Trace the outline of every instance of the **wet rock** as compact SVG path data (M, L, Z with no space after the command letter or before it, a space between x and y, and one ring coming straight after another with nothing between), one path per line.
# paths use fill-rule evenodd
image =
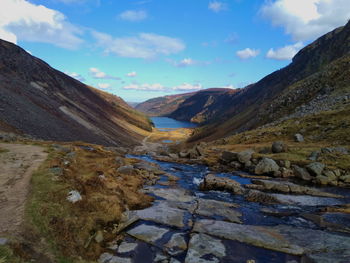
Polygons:
M194 234L191 239L189 244L189 248L186 256L185 263L218 263L222 261L221 258L225 257L226 253L226 249L224 245L221 241L206 234L201 233L199 234Z
M170 201L187 202L191 202L195 199L194 198L193 196L189 194L189 192L184 189L180 189L180 188L177 189L173 188L169 189L159 188L150 187L146 189L145 190L146 193L150 193Z
M125 241L121 243L118 248L118 253L127 253L132 251L135 250L138 245L137 243L133 243L125 242Z
M276 201L277 203L281 203L289 205L293 205L314 206L334 205L338 205L342 203L341 200L335 198L321 197L312 196L306 195L297 195L277 194L270 194Z
M231 192L235 194L243 194L243 189L240 184L236 181L232 179L222 177L218 177L213 174L209 174L205 176L204 180L200 185L200 189L203 190L221 190Z
M297 142L304 142L304 138L303 135L302 135L299 133L298 133L294 135L294 140Z
M122 166L117 169L117 172L123 174L128 175L132 175L134 172L135 171L132 165L125 165L127 166Z
M247 164L251 160L252 156L254 153L254 151L249 149L238 153L237 154L237 158L239 162L243 164Z
M265 193L260 191L254 190L249 190L245 196L245 199L249 202L256 202L266 204L275 204L280 203L277 198L276 199L273 195Z
M262 158L259 162L255 168L255 173L258 174L272 173L278 171L279 169L279 167L275 161L269 158Z
M195 211L195 213L202 216L213 217L218 216L228 221L238 223L242 223L241 219L240 219L242 215L239 211L233 209L238 207L238 205L230 203L220 201L204 199L199 199L198 202L198 207Z
M271 149L272 153L279 153L286 152L288 151L288 147L285 143L280 141L275 141L277 142L273 142Z
M187 249L187 243L185 239L185 235L182 233L174 233L168 243L163 246L166 247L169 254L174 255L172 256L179 254L183 252Z
M322 163L318 162L314 162L309 164L306 166L306 168L312 175L317 176L321 175L325 167L326 166Z
M166 202L161 202L157 204L145 209L136 211L137 216L141 219L151 221L162 224L179 227L181 228L185 226L184 222L185 216L187 212L183 210L174 208L169 206Z
M248 244L294 255L301 255L306 254L311 255L315 255L324 253L337 255L332 262L342 262L337 260L337 258L343 258L346 254L350 259L350 237L328 233L324 231L281 225L271 227L269 226L256 226L235 224L221 221L205 220L200 220L195 223L194 228L194 232L205 233L222 238L239 241Z
M169 229L164 228L151 225L142 224L126 232L130 235L138 239L146 242L151 244L155 244L156 241L162 238L165 234L169 232Z
M312 179L312 178L309 172L304 168L300 167L296 165L292 165L292 168L296 177L303 180L307 181L311 181Z

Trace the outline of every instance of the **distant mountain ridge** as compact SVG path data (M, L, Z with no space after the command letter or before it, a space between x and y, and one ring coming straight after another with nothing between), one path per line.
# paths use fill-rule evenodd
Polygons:
M212 93L218 94L222 94L226 92L233 91L225 88L211 88L187 93L173 95L169 95L150 99L137 105L135 108L140 111L151 116L167 116L179 120L183 120L197 122L201 122L194 119L192 120L190 119L200 112L197 111L191 108L191 112L187 112L186 116L182 115L181 111L177 112L180 108L186 108L193 103L195 103L195 99L191 101L190 98L197 96L194 98L200 99L199 106L196 108L204 107L206 103L204 98Z
M30 135L40 139L60 141L83 141L107 145L133 145L138 144L146 132L151 130L151 125L148 118L137 112L125 103L121 98L93 88L86 85L49 66L48 64L37 58L32 56L19 47L6 41L0 40L0 130L11 131Z

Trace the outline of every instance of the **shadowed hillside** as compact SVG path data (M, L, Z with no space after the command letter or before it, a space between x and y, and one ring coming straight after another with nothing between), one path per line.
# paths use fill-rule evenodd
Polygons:
M52 68L40 59L32 56L16 45L0 40L0 129L28 135L45 140L68 141L78 140L107 145L133 145L139 143L146 131L151 131L151 126L147 118L134 110L120 98L92 88Z

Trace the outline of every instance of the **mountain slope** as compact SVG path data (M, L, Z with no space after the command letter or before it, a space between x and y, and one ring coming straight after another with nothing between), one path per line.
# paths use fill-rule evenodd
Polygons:
M32 56L19 47L11 43L0 40L0 129L7 130L30 135L40 139L62 141L72 141L77 140L106 145L136 145L143 137L147 130L151 130L151 126L147 118L136 112L119 97L91 88L59 71L55 70L41 60Z
M286 67L267 76L258 82L234 93L217 100L210 106L211 116L210 120L211 124L198 131L192 138L191 141L195 141L200 139L211 140L254 128L269 123L292 113L299 107L312 102L319 95L327 94L328 97L338 93L341 95L348 92L349 88L348 84L350 80L349 68L350 38L350 22L346 26L338 28L321 37L300 51L293 59L292 63Z
M176 110L179 105L189 97L196 93L194 92L190 92L190 93L171 95L154 98L150 99L135 106L135 109L140 111L151 116L165 116L171 113L175 110Z

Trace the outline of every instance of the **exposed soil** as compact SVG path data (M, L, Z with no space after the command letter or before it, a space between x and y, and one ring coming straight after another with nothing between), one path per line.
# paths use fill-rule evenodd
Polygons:
M21 234L21 228L24 216L25 203L31 186L29 186L32 173L34 172L47 157L47 153L44 152L44 148L30 145L12 144L8 144L0 143L0 149L4 149L4 151L0 152L0 199L0 235L11 235L11 237L18 236Z

